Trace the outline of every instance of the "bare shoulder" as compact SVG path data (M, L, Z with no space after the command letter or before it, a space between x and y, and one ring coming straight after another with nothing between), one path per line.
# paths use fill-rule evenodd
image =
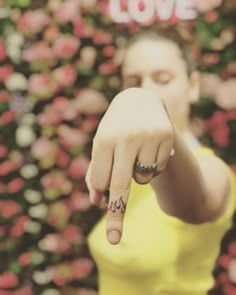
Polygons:
M222 215L228 207L230 194L230 181L229 174L227 171L228 167L220 158L212 154L213 155L196 156L203 176L203 180L205 184L206 193L207 197L207 202L206 211L204 215L206 216L204 221L213 221Z

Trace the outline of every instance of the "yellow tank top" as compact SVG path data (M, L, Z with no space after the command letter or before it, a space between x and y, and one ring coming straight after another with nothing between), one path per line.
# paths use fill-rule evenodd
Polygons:
M99 275L99 295L205 295L209 289L213 286L213 279L212 272L219 252L221 239L225 233L231 226L231 221L235 206L236 187L235 176L229 171L231 182L231 192L229 205L223 215L215 221L198 225L189 224L168 215L163 212L158 205L155 194L150 185L141 186L133 182L124 220L124 230L121 241L118 245L110 245L106 238L106 215L94 228L88 238L90 250L98 267ZM212 153L209 149L201 147L196 152L197 156Z

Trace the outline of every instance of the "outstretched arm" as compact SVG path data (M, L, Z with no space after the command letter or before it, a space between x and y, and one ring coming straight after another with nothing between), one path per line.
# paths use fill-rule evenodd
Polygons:
M172 124L161 100L152 93L146 90L137 88L131 88L122 92L115 97L101 121L94 139L91 163L86 178L91 200L95 204L99 204L106 189L110 188L110 194L107 217L107 236L109 241L114 244L119 242L122 234L123 220L130 189L132 177L139 183L147 183L151 182L157 194L161 208L167 213L191 223L199 223L211 220L220 215L226 203L229 188L228 179L221 162L216 157L210 157L202 161L195 158L179 132ZM156 163L156 170L152 173L141 173L133 168L136 161L149 165ZM170 153L173 146L176 154L170 158Z

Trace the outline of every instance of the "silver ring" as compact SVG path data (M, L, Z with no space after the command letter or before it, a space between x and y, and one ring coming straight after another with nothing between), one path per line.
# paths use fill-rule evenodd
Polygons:
M155 168L156 168L156 163L155 163L152 165L148 165L142 164L137 161L136 161L134 165L135 170L141 173L153 173Z

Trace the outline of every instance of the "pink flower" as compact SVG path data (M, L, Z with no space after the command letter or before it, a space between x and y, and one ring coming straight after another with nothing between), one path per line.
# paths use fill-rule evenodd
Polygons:
M218 19L219 15L217 11L211 11L207 13L206 13L204 17L205 21L208 23L212 23L216 21Z
M217 264L225 269L229 269L228 268L232 259L233 258L229 255L225 254L226 255L221 255L218 259L218 260Z
M7 91L3 90L1 90L0 93L0 103L3 103L8 101L9 99L9 93Z
M51 63L49 64L53 64L55 59L54 56L54 55L50 47L48 46L43 42L38 42L34 44L33 45L31 48L25 49L22 53L24 61L25 60L29 62L43 62L47 61Z
M103 49L103 51L102 51L104 56L107 57L112 57L114 56L116 52L116 48L114 46L108 45L107 47L106 45Z
M84 178L88 169L89 164L89 160L88 158L84 156L80 156L80 157L73 159L72 163L71 164L68 169L68 176L74 179L80 179Z
M46 28L44 32L44 39L50 42L52 42L56 40L56 39L60 34L59 28L52 26L47 28Z
M117 68L113 61L112 60L108 60L110 61L107 61L101 64L100 65L98 69L98 70L101 75L105 75L105 76L114 74L115 72L116 74Z
M63 113L66 107L67 107L70 102L69 102L68 98L67 98L63 96L59 96L55 98L52 103L52 107L58 112Z
M108 107L108 103L105 97L102 93L92 89L83 89L79 94L76 99L76 106L78 111L83 114L90 115L94 115L103 113L107 108Z
M82 234L82 231L76 225L72 224L68 224L64 229L62 233L63 236L69 243L74 244L80 244L84 242L84 238Z
M32 259L31 255L32 256L30 252L25 252L21 254L18 259L18 263L22 266L26 266L30 264L32 260Z
M112 41L112 35L106 32L101 30L97 30L94 35L93 38L94 43L99 45L104 44L110 44Z
M236 259L232 259L229 265L229 269L228 270L229 274L229 278L232 283L236 284Z
M19 205L14 201L8 200L4 201L0 201L0 209L1 215L5 218L10 218L18 213L21 209Z
M24 187L25 183L25 182L22 178L18 177L19 178L16 178L10 181L7 186L7 190L9 194L14 194L18 192Z
M49 105L43 110L45 111L41 113L37 116L37 120L38 122L41 126L54 125L58 125L62 120L61 114L50 105Z
M27 215L22 215L24 216L19 217L16 221L14 225L11 229L10 232L10 236L14 238L16 238L22 235L25 231L25 227L27 223L30 219Z
M215 74L203 73L201 75L200 86L201 94L202 96L211 97L215 96L217 90L221 82L221 80L219 76Z
M90 116L90 117L84 119L81 126L81 129L86 132L93 132L97 127L99 123L98 119L94 117Z
M60 4L59 8L56 9L54 13L55 18L60 22L63 23L73 22L76 18L80 16L80 13L79 0L66 0L61 4Z
M233 78L226 81L222 82L219 86L216 91L215 100L216 104L222 108L228 110L232 109L236 109L236 79L234 78Z
M51 141L45 138L39 138L33 145L31 149L31 151L33 155L36 159L42 159L46 157L55 157L57 150L57 146Z
M14 295L33 295L31 287L27 286L24 287L18 290L14 291ZM2 295L4 295L3 293Z
M0 288L13 288L17 286L19 282L19 280L17 276L13 273L9 271L5 271L1 276L0 274Z
M59 150L58 150L56 158L56 163L59 167L63 168L67 167L70 161L70 157L69 156L66 152L61 149Z
M60 194L68 194L71 192L72 188L72 183L66 177L62 171L56 170L54 170L44 175L41 179L41 183L44 188L53 188L58 190L62 193Z
M7 160L1 163L0 164L0 176L4 176L9 174L14 171L16 171L19 167L19 165L14 162L10 161L11 160Z
M14 71L12 66L10 65L2 65L4 66L0 66L0 82L4 82L12 75Z
M2 121L3 125L7 125L14 121L16 117L16 116L15 112L11 110L9 110L5 111L2 115L1 114L0 121Z
M60 144L64 146L66 148L70 148L76 146L78 147L87 143L89 139L88 135L81 131L80 129L76 128L72 128L66 125L61 125L57 130L59 136L59 140Z
M19 30L24 33L36 33L42 31L50 22L50 17L47 15L45 13L43 9L36 9L38 10L33 10L25 12L20 18L17 23L18 27Z
M225 123L224 125L220 126L212 131L211 134L214 141L219 147L226 147L228 146L230 141L229 140L230 129L229 128Z
M68 242L69 241L67 241L57 234L47 234L41 242L42 247L44 251L51 252L55 252L64 253L69 251L70 250L70 246Z
M95 28L86 24L85 23L83 19L83 18L79 17L81 18L77 18L73 23L74 31L74 35L79 37L82 38L91 38L93 36L95 29Z
M59 36L58 36L54 43L52 48L53 52L57 57L58 58L63 58L68 59L72 57L77 53L80 46L80 42L78 38L68 35L61 35Z
M74 279L78 280L79 279L87 277L91 272L93 268L94 264L93 263L90 259L85 258L81 258L73 262L72 266L72 270Z
M39 97L46 98L47 98L53 95L57 89L55 82L54 83L49 75L50 74L43 73L45 74L32 74L29 79L29 81L28 88L31 93Z
M72 211L86 211L91 206L88 194L87 194L80 192L76 191L74 192L73 192L69 200L68 199L68 203Z
M199 12L204 13L208 12L210 10L214 9L218 7L222 4L222 0L207 0L209 1L203 0L196 0L196 7Z
M6 56L6 52L5 47L3 43L0 43L0 61L1 61L5 60Z
M53 71L53 76L57 83L58 83L59 87L65 87L72 86L76 80L77 76L77 74L73 66L69 64L66 65L58 68Z

